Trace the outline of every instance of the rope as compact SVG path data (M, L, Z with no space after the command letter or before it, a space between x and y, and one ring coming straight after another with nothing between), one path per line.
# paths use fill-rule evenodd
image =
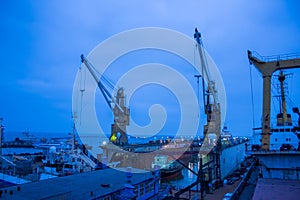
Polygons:
M195 75L199 75L198 69L197 71L195 67L194 68L194 78L195 76L197 81L197 99L199 108L198 113L198 118L200 118L200 108L199 93L199 78L201 77L196 77L197 76ZM194 66L196 66L196 52L197 44L196 44L193 49L194 51L194 56L193 58Z
M102 81L112 90L117 87L113 82L114 81L109 80L109 78L97 71L97 69L92 65L90 66L93 68L94 72L96 72L98 75L100 81Z
M277 112L278 113L282 112L281 103L280 89L279 87L278 89L278 85L274 82L276 81L276 77L274 76L272 77L271 86L271 94L273 95L271 99L273 108L271 111L275 110L273 111L276 111L272 113L275 113L275 117ZM278 106L275 105L274 97L278 97L277 98L279 105L279 109L278 111ZM271 116L273 116L272 114ZM275 118L276 120L276 117Z
M198 124L200 122L199 118L200 120L200 111L201 107L200 109L199 93L199 77L196 77L197 83L197 101L199 108L197 112L197 117L199 121L198 120ZM193 73L195 78L195 75L199 75L201 73L199 73L197 69L196 71L196 51L197 45L195 45L193 49L193 63L194 67L193 68L194 72ZM197 130L197 135L199 135L199 127Z
M250 82L251 92L251 96L252 112L253 128L255 128L255 123L256 125L255 121L255 117L254 110L255 110L254 106L254 102L253 87L253 83L252 72L251 63L249 68L250 72ZM253 129L253 133L254 135L254 131Z
M81 120L83 105L83 95L85 90L86 74L86 70L84 67L83 69L80 66L80 94L81 92L80 101L80 105L79 118L79 122L81 125ZM83 70L85 71L83 72L82 70Z
M116 86L114 86L114 84L112 80L111 80L107 77L103 75L102 74L100 78L105 84L106 82L106 84L109 88L113 90L115 87L118 87Z

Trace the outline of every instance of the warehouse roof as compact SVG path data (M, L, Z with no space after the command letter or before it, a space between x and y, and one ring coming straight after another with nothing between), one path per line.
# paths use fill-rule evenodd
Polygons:
M126 177L126 170L122 169L123 171L113 169L109 168L110 169L106 169L73 175L69 176L50 179L37 182L28 183L17 186L14 186L6 188L2 188L2 199L43 199L63 197L65 199L88 199L109 194L115 191L123 189L125 184L128 184ZM131 184L135 185L142 182L152 178L154 176L150 172L138 169L132 169L132 173Z

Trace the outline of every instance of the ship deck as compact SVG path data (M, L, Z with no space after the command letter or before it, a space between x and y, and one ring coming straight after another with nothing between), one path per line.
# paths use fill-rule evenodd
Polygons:
M254 193L253 200L268 199L278 200L280 199L297 200L299 199L300 191L300 181L298 180L292 180L272 179L259 179Z

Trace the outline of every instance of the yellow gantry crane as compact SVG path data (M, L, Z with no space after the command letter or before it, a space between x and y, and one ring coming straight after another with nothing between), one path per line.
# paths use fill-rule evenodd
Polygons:
M263 57L256 53L257 52L252 52L248 50L248 57L250 64L252 64L259 70L262 75L263 79L263 96L262 119L262 147L261 145L262 150L270 150L270 124L271 102L271 80L272 76L275 71L280 70L295 68L300 68L300 54L292 54ZM286 110L283 106L283 119L284 123L287 121ZM283 76L279 81L283 83Z
M114 122L111 127L111 134L109 140L115 144L120 145L127 145L128 143L127 131L127 127L129 124L129 118L130 112L129 108L126 107L125 103L125 99L124 88L118 88L116 96L113 96L104 85L101 80L101 77L97 77L96 73L96 69L93 66L84 55L81 55L81 60L85 65L93 77L96 82L110 109L112 110L114 118Z

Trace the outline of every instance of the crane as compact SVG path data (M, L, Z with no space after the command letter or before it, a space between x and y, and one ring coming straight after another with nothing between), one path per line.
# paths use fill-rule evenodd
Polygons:
M111 134L109 140L113 143L119 145L127 145L128 143L127 131L127 127L129 124L129 119L130 109L126 107L125 102L125 97L124 88L121 87L117 89L117 92L115 96L113 96L101 81L101 77L97 77L96 72L97 72L93 66L83 54L81 56L81 61L87 68L96 82L106 102L111 110L112 110L114 118L114 122L111 126Z
M211 134L215 134L217 138L220 138L221 126L221 117L220 104L218 101L218 94L217 90L215 86L215 83L211 78L207 64L207 59L206 61L205 53L203 48L203 44L201 40L201 36L196 27L194 37L197 43L198 50L200 58L200 62L202 67L202 81L203 95L204 109L205 113L207 116L207 123L204 127L204 145L208 145L209 141L208 140L208 135ZM205 86L204 81L206 77L207 82L207 86L205 89Z
M199 78L202 77L203 100L205 113L207 116L207 123L204 127L204 141L201 148L204 153L213 153L214 158L215 170L215 179L221 179L220 159L221 143L220 137L221 129L221 117L220 104L217 97L218 96L216 86L215 88L215 83L211 78L208 67L206 58L205 53L201 39L201 35L196 28L195 30L194 37L196 41L199 54L202 73L202 75L194 75L197 79L197 84L199 84ZM202 156L200 156L200 163L198 173L189 170L193 173L197 175L197 179L191 184L183 189L182 189L175 194L175 199L179 198L180 195L189 190L200 183L201 185L201 199L204 199L205 178L205 174L203 168ZM208 139L209 134L214 134L217 138L217 142L215 147L215 144L211 144ZM207 87L205 87L205 79L207 82ZM206 164L211 162L209 160ZM213 151L209 150L213 149Z
M274 55L276 56L260 56L257 52L253 51L247 50L248 57L250 64L254 65L258 69L262 76L263 80L263 85L262 120L262 131L261 135L262 135L261 139L262 144L261 148L266 151L270 150L270 135L271 133L270 128L271 124L270 120L271 108L271 78L274 72L278 70L285 70L295 68L300 68L300 55L298 54ZM286 121L286 116L285 119Z
M220 104L218 100L218 92L215 83L210 74L201 37L201 36L196 27L194 37L196 41L200 58L200 61L202 73L202 84L203 94L204 110L207 117L206 119L207 123L204 126L203 134L204 138L202 149L205 151L211 147L211 145L216 145L213 149L214 158L216 167L215 176L216 179L220 179L221 177L220 161L221 143L221 136L220 138L221 130L221 108ZM216 143L211 144L208 137L211 133L216 136ZM205 78L208 86L205 87ZM197 177L201 179L201 175ZM203 174L200 171L199 174ZM199 170L202 168L201 166Z

